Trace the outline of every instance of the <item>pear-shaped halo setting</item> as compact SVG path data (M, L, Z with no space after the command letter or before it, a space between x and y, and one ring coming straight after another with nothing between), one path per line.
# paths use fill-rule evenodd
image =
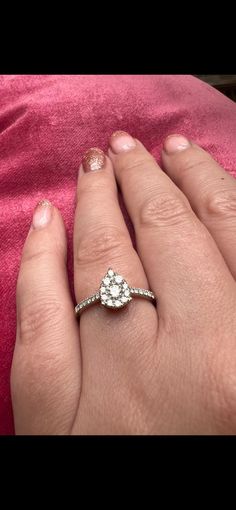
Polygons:
M109 308L117 309L126 306L132 299L130 289L125 279L119 274L114 271L110 268L102 280L99 291L100 296L101 304Z
M76 305L75 310L76 316L79 316L86 308L99 303L108 308L117 310L125 306L134 298L138 297L145 298L156 304L156 297L152 291L140 288L130 287L125 279L111 268L110 267L102 280L98 291L94 294L88 297Z

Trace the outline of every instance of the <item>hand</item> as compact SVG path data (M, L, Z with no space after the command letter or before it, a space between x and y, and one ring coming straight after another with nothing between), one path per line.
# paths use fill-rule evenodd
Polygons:
M236 434L236 182L201 148L181 136L170 136L165 141L162 156L162 170L141 143L121 131L111 136L108 156L93 149L87 152L80 168L74 231L74 284L77 303L96 292L109 266L123 276L132 287L151 288L158 298L156 307L145 299L135 299L118 311L112 311L99 304L92 306L83 312L79 321L75 318L73 302L69 291L66 268L66 239L64 225L59 211L46 201L36 207L31 228L24 247L17 287L17 335L11 377L11 386L16 434ZM116 180L120 188L135 230L137 252L133 246L118 202Z

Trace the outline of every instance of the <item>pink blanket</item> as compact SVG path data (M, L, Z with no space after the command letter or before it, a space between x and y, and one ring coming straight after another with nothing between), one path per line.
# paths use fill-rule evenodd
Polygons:
M78 168L84 151L94 145L106 150L108 137L115 130L125 130L141 140L158 160L163 140L169 133L181 133L193 139L205 148L230 172L236 176L236 104L206 84L190 76L11 76L0 76L0 244L1 248L0 283L0 434L14 434L10 395L9 376L15 337L16 318L15 301L15 288L22 247L30 225L33 209L39 199L46 197L60 208L67 228L69 251L68 265L70 281L73 289L72 260L72 233L75 202L75 191Z

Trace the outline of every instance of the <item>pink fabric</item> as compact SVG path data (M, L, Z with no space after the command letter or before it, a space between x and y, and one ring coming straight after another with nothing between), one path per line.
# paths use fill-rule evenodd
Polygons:
M126 130L142 141L158 160L163 139L170 133L182 133L191 138L208 150L228 171L235 175L236 163L236 104L209 86L190 76L48 76L0 76L0 243L1 249L0 286L0 434L14 434L9 383L10 368L15 338L15 288L22 247L30 225L33 208L39 199L46 197L60 208L68 231L69 257L68 264L70 281L72 285L72 233L77 173L83 152L93 145L106 149L109 135L116 129Z

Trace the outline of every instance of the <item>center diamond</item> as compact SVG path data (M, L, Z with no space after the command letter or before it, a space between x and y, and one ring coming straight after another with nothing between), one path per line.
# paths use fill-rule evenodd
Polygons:
M106 306L106 307L115 309L120 308L124 306L133 299L130 294L130 289L127 283L123 277L111 269L109 269L103 279L101 283L99 293L100 291L100 297L102 305Z
M118 297L120 293L121 289L119 285L114 285L110 287L110 292L113 297Z

